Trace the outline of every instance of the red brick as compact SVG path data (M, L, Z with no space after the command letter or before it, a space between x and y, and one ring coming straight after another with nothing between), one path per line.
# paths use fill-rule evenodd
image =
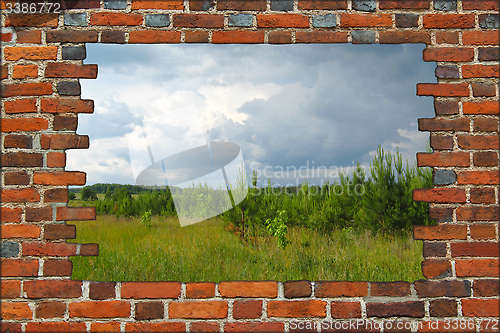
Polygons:
M430 44L430 36L428 32L422 31L381 31L379 37L379 44L398 44L413 43L417 43Z
M17 27L57 27L58 23L58 13L47 13L41 14L31 13L29 14L8 14L6 18L5 25L6 27L10 26Z
M115 321L111 321L113 322L104 322L106 323L98 322L92 322L91 324L90 331L93 332L119 332L120 330L120 323Z
M489 207L461 207L457 208L457 220L462 221L498 221L499 217L498 206L493 206Z
M34 99L19 99L21 100L7 101L4 104L4 108L6 113L30 113L37 112L36 100Z
M251 281L233 281L235 282L222 281L219 285L219 291L222 297L258 297L273 298L277 297L277 282L271 281L261 281L257 282Z
M106 12L104 13L92 13L90 17L90 21L91 25L106 26L135 26L143 24L143 16L139 14L135 14L115 13Z
M459 34L458 32L440 31L436 31L436 42L439 44L458 44L459 42Z
M407 302L381 303L367 303L366 306L367 316L370 317L424 317L425 313L423 301L409 301Z
M189 3L189 9L192 11L206 11L214 7L215 3L215 1L213 0L190 0Z
M71 276L72 272L72 261L70 260L45 260L43 268L43 276Z
M427 279L440 278L448 277L452 276L452 270L450 262L448 260L434 259L427 259L422 261L421 265L422 269L422 273Z
M217 44L259 44L264 42L264 37L265 31L214 31L212 37L212 43Z
M115 294L115 289L116 283L114 282L90 282L89 285L89 298L93 300L102 300L115 298L116 292Z
M417 96L426 96L449 97L469 97L469 91L468 84L464 83L418 83L417 86Z
M40 44L41 42L41 30L27 30L23 31L18 31L17 34L17 43L27 43Z
M13 79L15 79L36 78L38 75L38 66L36 65L15 65L13 71Z
M467 227L464 225L457 225L441 224L443 225L429 226L423 226L415 225L413 233L414 233L414 239L419 240L447 240L458 239L467 240Z
M55 30L53 31L47 31L46 35L46 39L48 43L57 42L84 43L93 43L97 42L98 38L98 31L88 31L66 30Z
M499 5L498 1L494 0L490 1L485 0L481 1L473 0L463 0L462 3L462 8L465 10L494 10L498 11L499 9Z
M162 302L158 301L156 302L142 302L136 303L135 314L135 319L138 320L164 319L164 306Z
M2 202L35 202L40 200L40 196L37 190L30 188L24 188L22 189L2 189L1 194Z
M86 332L86 326L84 322L28 322L26 328L26 332L62 332L60 333L67 332Z
M265 11L267 6L266 0L247 0L243 1L237 0L217 0L217 10L226 10L249 11Z
M19 298L21 293L21 281L17 280L2 280L2 283L0 284L1 290L0 295L2 299L11 298Z
M30 243L23 243L23 256L59 256L63 257L76 255L77 244L64 242L62 243L49 243L34 242Z
M470 14L428 14L423 16L423 24L424 28L455 28L453 29L462 28L473 28L475 25L475 20L474 15Z
M233 318L240 319L256 319L261 317L262 311L262 300L240 300L242 301L236 300L233 305Z
M46 240L63 239L72 239L76 238L76 229L75 225L55 224L47 224L44 228L44 237Z
M93 79L97 78L97 65L82 65L62 63L56 63L52 62L47 64L45 71L45 76L52 78L82 78Z
M56 207L56 221L69 221L92 220L96 220L96 207Z
M99 245L95 243L90 243L86 244L81 244L80 247L80 256L98 256L99 252Z
M307 16L298 14L258 14L257 17L257 26L260 28L289 28L293 27L302 28L309 28L309 19Z
M500 67L495 65L462 65L462 78L492 78L500 76Z
M129 302L117 300L111 301L83 301L69 304L69 314L70 318L76 317L91 318L120 318L118 317L126 318L130 316L131 306Z
M470 191L470 202L474 204L494 204L495 202L495 189L493 188L471 188Z
M41 230L38 226L30 224L17 224L13 225L2 225L0 226L2 233L2 238L37 238L40 236Z
M464 31L462 35L462 40L464 45L499 45L499 40L498 31Z
M180 282L122 282L121 296L122 298L149 299L176 298L180 297L181 287Z
M410 286L410 282L398 281L396 282L371 282L371 296L381 296L400 297L409 296L411 293Z
M477 224L469 226L472 239L478 240L491 239L496 238L496 234L495 227L493 224Z
M500 182L500 174L498 170L491 171L463 171L457 173L457 184L465 184L486 185L498 185Z
M499 250L500 252L499 244L497 243L473 242L475 243L451 243L451 251L452 257L499 257Z
M22 332L22 328L21 323L3 322L2 321L1 330L7 332ZM1 2L0 4L4 5L4 2Z
M477 297L484 297L499 296L500 294L500 284L498 279L482 279L478 280L475 280L473 284L474 296Z
M129 35L129 44L136 43L144 43L148 44L151 43L180 43L181 35L180 31L158 31L149 30L145 31L131 31Z
M328 10L347 9L347 1L345 0L339 0L335 1L327 0L299 0L298 5L298 9L301 10Z
M0 272L2 277L29 277L38 275L38 271L39 265L38 260L13 259L1 259L1 266L2 268ZM25 281L23 290L26 291L26 283Z
M440 48L427 48L423 50L423 60L428 62L433 61L453 61L457 62L472 61L474 58L474 49L470 48L442 47Z
M33 314L33 313L27 302L0 302L0 308L2 315L2 320L14 320L31 319Z
M433 135L431 133L430 140L430 145L432 149L433 147L433 151L444 150L452 150L454 142L453 141L453 136Z
M473 317L499 317L500 315L499 307L499 303L498 299L463 299L462 302L462 311L464 316Z
M465 189L453 188L425 188L423 189L415 189L413 192L413 200L416 201L436 203L466 203L466 196Z
M26 221L32 222L36 222L52 220L53 210L53 208L49 206L46 207L34 208L27 207L26 210L26 218L25 216Z
M219 323L209 322L192 322L190 328L191 328L190 332L220 332L220 325Z
M457 277L499 277L499 259L457 259L455 262L455 266Z
M451 167L455 166L460 167L468 167L470 164L469 157L469 153L461 152L436 152L434 153L417 153L417 163L419 167L426 166L437 167L435 166Z
M12 38L13 34L11 33L1 33L1 42L8 42L12 41Z
M31 280L29 281L25 281L23 290L26 292L28 298L76 298L81 297L82 293L82 281L64 280Z
M125 327L125 332L185 332L186 330L185 323L179 322L146 322L142 323L127 323Z
M500 113L500 109L498 104L497 101L483 101L479 102L464 102L463 105L463 110L464 114L472 114L493 115L499 115Z
M49 152L51 153L47 153L47 160L46 158L47 163L47 167L52 168L58 168L65 167L66 165L66 153L56 152Z
M41 111L49 113L94 113L94 104L93 100L67 99L41 99Z
M177 318L200 319L219 319L226 318L228 313L228 305L226 301L185 301L183 302L173 302L169 303L169 318Z
M209 39L208 32L204 31L186 31L185 34L185 42L188 43L208 43Z
M35 46L37 47L7 47L4 49L5 59L11 61L16 61L21 59L30 60L57 60L57 46L45 46L41 47Z
M415 0L411 1L405 0L396 0L398 1L390 0L380 0L379 7L381 10L386 9L429 9L429 1Z
M0 214L1 222L13 223L17 223L21 222L22 213L22 209L20 208L15 208L1 207ZM5 189L2 193L2 201L5 201L4 193Z
M204 28L222 28L224 25L224 15L206 14L173 14L173 26L176 27Z
M42 149L87 149L89 146L89 138L87 135L67 134L41 134L41 145Z
M33 182L34 184L45 185L85 185L86 181L86 175L84 172L70 171L61 171L45 172L41 171L34 173Z
M418 127L419 131L431 131L429 132L438 131L469 131L470 127L470 119L463 117L459 117L461 118L449 119L423 118L418 119Z
M50 189L45 191L44 198L44 202L68 202L69 199L68 190L67 188L56 188L54 189Z
M346 27L391 27L393 23L391 14L341 14L341 27L345 28Z
M184 0L167 0L155 1L151 0L147 1L141 0L133 0L131 10L142 9L154 9L177 10L182 10L184 7Z
M476 118L475 120L474 118L474 123L473 130L479 132L494 132L498 131L499 126L499 122L498 119L488 118Z
M335 301L331 301L331 314L332 318L338 319L351 318L361 318L361 307L360 302L349 302Z
M1 97L25 96L32 96L51 95L53 92L51 83L44 82L42 83L30 83L12 84L8 84L2 85L2 92Z
M292 38L291 33L290 31L270 31L268 34L268 40L269 44L289 44L292 42Z
M33 140L32 136L28 135L20 135L15 134L11 135L8 135L4 137L4 148L18 148L31 149Z
M64 314L66 310L66 305L64 302L50 301L44 301L46 302L37 303L35 312L36 314L36 318L45 318L43 319L52 318L60 318L64 317Z
M320 31L296 31L296 43L347 43L348 37L347 32Z
M201 282L197 283L193 282L191 283L186 283L186 298L208 298L215 297L215 283L211 282Z
M302 301L268 301L267 307L268 309L268 317L288 317L293 318L316 317L326 317L326 308L327 302L319 300L304 300Z
M312 293L312 286L310 281L302 280L304 281L286 281L284 284L284 294L285 298L291 298L310 297Z
M5 132L31 131L37 131L45 129L48 129L48 123L47 119L41 118L16 118L12 119L2 119L0 126L0 131Z
M315 296L324 298L327 297L355 297L368 296L368 282L331 282L321 281L316 283Z
M229 323L226 323L224 327L224 332L242 332L240 333L247 332L284 332L284 324L277 322L233 322Z

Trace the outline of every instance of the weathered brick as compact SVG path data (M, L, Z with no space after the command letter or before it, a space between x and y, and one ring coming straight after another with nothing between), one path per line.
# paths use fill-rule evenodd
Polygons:
M437 222L452 222L453 220L453 208L434 207L430 207L429 210L429 215L431 219Z
M440 281L416 281L414 284L417 296L421 298L432 297L467 297L471 296L471 285L470 281L466 280L442 280Z
M498 279L482 279L478 280L475 280L473 283L474 296L477 297L484 297L499 296L500 294L500 284Z
M256 319L261 317L262 311L262 300L239 300L234 302L233 307L233 318L240 319Z
M357 0L353 0L352 3L352 8L355 10L359 11L372 12L376 11L376 1L374 0L363 0L365 1Z
M93 79L97 78L97 65L81 65L49 62L47 65L45 71L45 76L52 78L82 78Z
M69 0L64 0L61 2L61 0L56 1L61 3L61 7L63 9L85 9L100 8L100 0L73 0L67 1Z
M170 25L170 19L169 15L165 14L147 14L145 18L145 25L151 27L166 27Z
M40 44L41 42L41 31L39 30L26 30L24 31L18 31L17 34L17 43L21 43Z
M309 19L307 16L299 14L258 14L257 17L257 26L264 28L289 28L294 27L301 28L305 28L309 27Z
M367 303L366 305L367 317L424 317L425 313L423 301L409 301L407 302L381 303Z
M446 150L452 150L454 144L453 140L453 136L447 135L437 135L431 134L430 139L430 145L432 149L433 147L433 151Z
M0 162L1 167L39 167L43 166L43 154L39 153L13 152L15 153L4 153Z
M332 318L338 319L349 318L361 318L361 306L359 302L351 302L335 301L331 301L331 314Z
M499 277L499 259L458 259L455 261L455 265L456 273L457 277Z
M75 130L77 129L78 119L77 117L68 117L64 116L56 115L53 120L53 130L57 131L60 130Z
M51 259L49 260L45 260L43 266L43 276L71 276L72 272L72 261L70 260L55 260Z
M420 168L421 166L444 167L451 167L455 166L460 167L468 167L470 164L469 158L470 154L463 152L437 152L433 153L417 153L417 164Z
M457 308L457 302L456 300L448 299L436 299L438 300L434 300L430 301L430 315L433 317L455 317L458 315Z
M438 131L469 131L470 127L470 119L463 117L459 117L461 118L449 119L423 118L418 118L418 129L421 131L431 131L429 132Z
M254 15L250 14L246 14L240 13L242 14L233 14L229 15L228 22L228 26L233 27L250 27L253 25L253 21Z
M458 114L459 112L459 108L458 101L439 101L435 100L434 103L434 107L436 115L449 115Z
M20 249L19 244L18 242L8 241L5 241L1 242L1 257L6 258L18 257L20 253Z
M451 0L434 0L434 9L438 11L456 11L457 9L457 5L456 0L455 1Z
M72 239L76 238L76 226L74 225L56 224L48 224L44 226L44 237L46 240L65 239Z
M277 322L232 322L230 323L226 323L224 327L224 332L284 332L284 324Z
M10 135L6 135L4 138L4 148L19 148L30 149L32 148L33 140L32 136L28 135L24 135L12 134Z
M447 253L447 247L446 243L442 242L423 242L423 256L426 257L445 257Z
M42 134L41 139L41 143L42 149L85 149L89 147L89 139L87 135L67 134Z
M164 306L162 302L140 302L136 303L135 314L135 319L138 320L164 319Z
M129 39L129 43L180 43L181 33L178 31L152 31L134 31L130 32Z
M311 283L310 281L304 281L306 280L302 281L288 281L284 283L284 294L285 298L294 298L307 297L311 296L312 292L312 288Z
M500 28L500 16L497 14L481 14L483 15L479 15L479 26L484 29L496 29Z
M90 16L90 21L91 25L106 26L135 26L143 24L143 16L139 14L119 13L113 13L109 12L101 13L92 13Z
M11 26L16 27L57 27L58 23L58 13L45 13L41 14L35 13L30 13L28 14L8 14L6 17L5 26L7 27Z
M98 31L90 31L68 30L54 30L52 31L47 31L46 35L46 39L48 43L57 42L84 43L93 43L97 42L98 38Z
M224 17L221 15L209 14L211 15L203 14L173 14L173 26L176 27L206 28L222 28L224 25Z
M331 28L336 27L336 15L334 14L326 14L322 15L313 15L312 18L312 23L313 27L322 28Z
M51 95L53 92L52 88L52 84L47 82L43 82L41 83L31 83L9 84L5 84L1 86L1 97L27 96L34 96Z
M270 31L268 34L268 40L269 44L290 44L292 41L292 37L291 32L285 31Z
M40 196L37 190L30 188L23 188L21 189L3 189L1 192L2 202L35 202L40 200Z
M226 301L186 301L182 302L173 302L169 303L169 318L203 319L219 319L227 317L228 309L228 305Z
M86 179L86 173L82 172L72 171L56 171L48 172L40 171L34 173L33 182L34 184L45 185L85 185Z
M496 85L491 83L472 83L471 85L473 92L473 96L476 97L492 97L496 96Z
M486 0L482 1L472 0L463 0L462 2L462 6L464 10L495 10L499 11L500 5L496 0Z
M79 82L77 81L61 81L57 83L57 91L60 95L71 96L77 96L81 94L81 87Z
M88 18L87 13L64 13L64 25L67 26L72 26L81 27L88 26L88 21L87 23Z
M43 46L39 47L37 46L35 47L5 47L4 50L5 59L11 61L16 61L21 59L30 60L57 60L57 46Z
M448 277L452 276L452 268L450 263L448 260L432 259L427 259L421 262L422 274L428 279L441 278Z
M495 224L474 224L469 227L470 229L470 233L472 238L476 240L485 239L491 239L496 238Z
M409 296L411 293L410 286L410 282L398 281L396 282L371 282L371 296L381 296L400 297Z
M102 31L101 35L101 39L100 42L103 43L124 44L126 40L124 31L112 30L105 30L107 31Z
M376 34L375 31L373 31L355 30L351 32L352 39L352 43L355 44L371 44L375 43L376 38Z
M215 1L213 0L190 0L189 2L189 6L190 10L201 11L206 11L212 9L215 5Z
M100 300L111 299L115 298L115 289L116 283L114 282L90 282L89 285L89 298L93 300Z
M186 297L189 298L210 298L215 297L215 283L211 282L201 282L197 283L194 282L190 283L186 283Z
M177 10L182 10L184 7L184 0L157 0L155 1L151 0L147 1L139 0L133 0L131 10L140 9L154 9Z
M301 10L303 9L308 10L319 10L323 9L326 10L347 9L347 1L345 0L332 1L328 0L299 0L298 3L298 9Z
M129 302L117 300L111 301L88 301L74 302L69 304L69 314L70 318L76 317L93 318L126 318L130 316L131 306Z
M65 60L84 60L86 57L86 50L85 46L63 46L62 49L62 59Z
M500 181L500 174L498 170L491 171L462 171L457 174L457 184L465 184L486 185L498 185Z
M45 191L44 200L46 202L68 202L69 199L68 190L67 188L56 188L54 189L50 189Z
M348 37L347 32L320 31L305 32L301 32L297 31L296 34L296 43L347 43Z
M394 44L417 43L421 43L426 44L430 43L430 36L428 32L420 31L381 31L379 37L379 43L384 44Z
M464 316L471 317L494 317L498 318L500 315L500 304L497 299L463 299L462 302L462 311Z
M271 281L254 282L252 281L240 281L230 282L222 281L219 285L219 291L222 297L260 297L273 298L277 297L277 282Z
M464 114L490 115L499 115L500 113L500 108L497 102L495 101L482 101L478 102L463 102L463 110Z
M292 318L315 317L326 317L326 308L327 302L319 300L304 300L302 301L268 301L267 307L268 311L268 317L287 317Z
M452 28L456 29L461 28L473 28L475 24L475 20L474 15L470 14L427 14L423 16L423 26L426 28L436 28L440 29L445 28Z
M455 225L443 224L445 225L428 226L424 226L414 225L414 239L419 240L445 240L460 239L464 240L467 239L467 227L464 225Z
M403 14L402 13L398 13L396 14L395 15L395 19L396 27L405 28L418 27L418 21L419 15L415 14L411 14L407 13Z
M15 65L13 71L13 79L17 79L36 78L38 75L38 66L36 65Z
M459 78L460 76L459 70L457 66L437 66L435 70L435 76L439 78Z
M457 220L462 221L497 221L500 217L498 210L498 207L493 206L489 207L457 207Z
M474 152L473 155L473 162L475 166L498 166L499 162L498 153L496 152Z
M438 185L449 185L455 183L457 178L454 170L434 170L433 173L433 184Z
M413 192L413 200L416 201L428 202L437 203L466 203L466 194L464 189L460 188L425 188L423 189L415 189Z
M35 314L36 318L42 318L46 319L51 318L63 318L67 307L64 302L56 301L45 301L37 304L36 307Z
M429 1L415 0L380 0L379 3L379 8L382 9L429 9L430 7Z
M244 1L236 0L217 0L217 10L225 10L248 11L265 11L267 6L266 0L248 0Z
M315 296L324 298L327 297L355 297L368 296L368 283L364 282L346 282L342 281L338 282L331 282L321 281L316 283L315 292Z
M145 299L170 298L179 298L181 290L181 286L180 282L123 282L122 284L121 297L126 299L129 298L141 299Z
M499 121L498 119L490 118L475 118L474 121L473 131L484 132L494 132L498 131L499 125Z
M461 62L472 61L474 57L474 49L466 47L461 48L451 47L441 47L437 48L427 48L423 50L423 60L428 62L433 61L441 61L452 62L450 61ZM459 85L456 85L456 88L459 89Z
M185 34L185 43L208 43L209 41L209 37L208 32L204 31L186 31Z
M1 262L2 269L0 273L2 277L32 277L38 275L38 267L39 265L38 260L13 259L1 259L0 264ZM24 282L24 291L26 291L26 282Z
M34 99L21 99L17 100L11 101L6 101L4 104L4 109L6 113L32 113L37 112L36 100Z
M451 243L451 253L452 257L499 257L499 252L500 248L498 243L475 242L471 243Z
M371 28L378 27L388 27L392 26L392 18L390 14L353 14L347 13L345 14L341 14L341 20L340 18L341 27L367 27Z
M104 0L104 8L107 9L123 10L127 8L127 0Z
M45 207L35 208L26 207L26 221L32 222L47 221L52 220L52 216L53 208L49 206Z
M500 60L500 55L499 48L497 47L487 47L485 48L479 48L478 59L481 61L496 61Z

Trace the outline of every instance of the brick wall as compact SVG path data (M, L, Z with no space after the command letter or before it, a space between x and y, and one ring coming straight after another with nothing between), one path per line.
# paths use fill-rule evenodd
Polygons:
M2 331L106 331L294 331L327 320L344 326L314 327L313 331L335 329L357 329L347 325L349 319L364 319L384 324L398 322L417 325L413 330L426 331L449 330L492 331L494 319L499 316L499 187L499 107L498 103L499 51L499 4L495 1L430 1L224 0L114 1L82 0L60 1L61 13L6 13L16 1L2 1L1 116L1 187L2 281L1 288ZM92 79L97 77L97 65L82 65L86 43L250 43L263 44L326 43L381 44L424 43L423 60L436 63L437 83L418 83L416 89L418 96L434 96L435 118L419 119L419 130L429 132L433 153L417 153L418 165L434 167L434 188L414 191L414 200L430 202L432 218L440 223L436 226L416 226L414 237L424 241L422 270L426 280L411 283L275 281L203 283L157 282L99 282L70 280L72 266L69 256L97 256L98 244L70 244L64 241L75 237L75 227L65 221L96 218L93 208L67 208L68 185L84 185L87 177L83 172L65 171L67 149L89 148L89 137L76 134L78 113L93 113L93 100L81 100L79 79ZM399 328L385 325L384 332ZM370 330L378 332L383 329L376 325ZM358 330L367 331L367 326L358 326Z

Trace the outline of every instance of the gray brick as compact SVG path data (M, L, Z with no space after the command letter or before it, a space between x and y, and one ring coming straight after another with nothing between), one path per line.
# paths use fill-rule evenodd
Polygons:
M241 27L251 27L253 23L253 15L251 14L233 14L229 16L228 22L228 26Z
M447 185L455 183L457 178L454 170L435 170L433 173L433 184L438 185Z
M336 15L332 14L327 14L325 15L313 15L313 27L324 28L336 27Z
M376 38L376 34L375 31L369 31L353 30L352 33L352 43L355 44L371 44L375 43Z
M81 93L81 87L79 82L77 81L62 81L57 84L57 90L60 95L75 96L80 95Z
M67 26L86 26L88 25L87 20L87 14L85 13L64 13L64 24Z
M352 4L353 9L360 11L363 11L372 12L376 10L376 1L374 0L358 1L354 0Z
M396 24L397 27L406 28L413 27L417 27L418 25L418 20L419 16L416 14L395 14Z
M62 59L65 60L84 60L86 57L86 50L85 46L63 46L62 49Z
M479 26L484 29L496 29L500 28L500 18L499 14L485 14L483 15L479 15Z
M127 8L127 0L105 0L104 3L104 7L105 9L109 9L122 10Z
M146 17L145 22L146 26L153 27L164 27L169 26L170 22L170 18L168 14L147 14Z
M6 241L1 243L1 257L17 257L19 254L20 249L19 248L19 243L10 241Z
M293 11L293 4L294 6L293 0L271 0L270 6L271 10L276 11Z
M459 70L457 66L437 66L435 70L435 76L439 78L459 78L460 74L459 75Z
M440 11L456 11L457 9L457 2L452 0L434 0L434 9Z

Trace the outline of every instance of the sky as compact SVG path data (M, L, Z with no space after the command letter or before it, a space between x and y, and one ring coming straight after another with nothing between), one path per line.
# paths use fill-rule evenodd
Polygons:
M434 73L435 64L422 62L423 45L207 45L120 45L88 44L86 64L99 64L99 74L97 80L81 80L83 99L94 99L96 111L91 115L80 114L77 133L90 135L90 150L68 150L67 170L87 171L87 184L102 183L135 184L140 171L159 160L180 154L210 142L225 142L239 145L241 155L233 161L233 165L244 163L248 175L255 169L259 176L259 184L265 184L269 176L276 185L295 185L305 178L312 183L320 184L336 177L340 169L349 172L358 161L367 168L378 146L395 153L398 147L404 158L414 164L416 152L425 151L429 133L417 131L417 118L433 117L432 97L416 97L416 83L435 82ZM150 151L146 150L143 142L149 142Z

